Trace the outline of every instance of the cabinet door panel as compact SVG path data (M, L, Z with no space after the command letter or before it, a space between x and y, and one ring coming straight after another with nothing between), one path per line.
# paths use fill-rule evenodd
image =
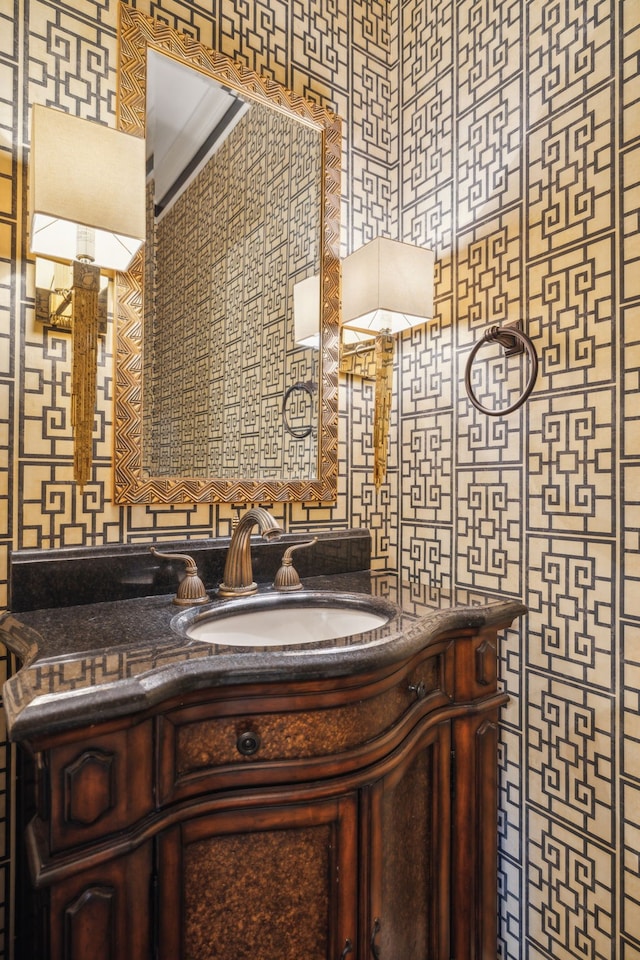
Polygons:
M153 808L152 775L152 727L149 721L124 730L119 730L98 736L91 732L79 740L64 744L49 751L51 792L50 849L54 853L115 833L147 814Z
M151 844L148 843L131 854L90 869L58 883L52 888L50 898L50 960L147 960L151 954L149 931L149 912L152 869Z
M84 889L79 897L67 905L65 912L65 941L64 956L70 960L78 960L91 956L96 960L108 960L115 956L116 894L114 887L94 885Z
M367 929L363 932L362 955L383 960L449 960L448 912L450 811L448 802L450 758L448 724L416 735L409 741L395 768L371 788L369 799L370 899L368 906Z
M356 801L353 795L341 799L306 805L208 815L172 829L160 838L160 960L211 960L225 956L237 960L332 960L339 956L346 939L354 940L356 917ZM181 907L176 906L176 890L183 890Z
M497 932L497 713L492 711L480 716L460 718L455 724L454 739L457 771L453 813L454 819L452 853L453 882L452 887L452 925L454 956L460 960L493 960L496 954Z

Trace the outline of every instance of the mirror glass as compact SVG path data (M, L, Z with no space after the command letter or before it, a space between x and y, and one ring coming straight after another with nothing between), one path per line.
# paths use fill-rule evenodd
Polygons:
M337 361L340 124L335 116L161 23L122 5L120 15L119 128L146 138L147 174L147 243L119 284L116 369L115 477L117 502L334 500L336 487ZM320 351L296 343L293 290L296 283L316 275L320 278L315 314L322 334Z

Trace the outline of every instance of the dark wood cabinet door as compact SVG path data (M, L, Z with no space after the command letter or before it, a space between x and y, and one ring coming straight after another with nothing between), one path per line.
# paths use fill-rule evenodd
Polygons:
M146 815L153 807L152 764L152 724L148 721L128 727L98 734L93 730L87 731L80 737L62 743L48 752L48 768L50 788L50 852L54 853L102 839L109 834L115 834Z
M452 860L452 954L458 960L495 960L497 937L497 773L498 717L495 710L476 716L465 716L456 721L453 739L456 761L456 789L453 797Z
M450 783L450 726L445 723L428 729L418 727L392 759L392 766L365 794L363 825L364 836L362 866L368 877L368 896L363 904L364 927L361 931L360 956L373 960L450 960L449 937Z
M150 916L152 873L152 844L148 842L129 855L98 864L52 886L50 896L50 950L46 955L53 960L147 960L151 957Z
M348 942L355 943L357 904L357 795L353 794L324 801L212 813L175 826L164 832L158 840L159 910L159 960L212 960L223 957L238 960L338 960Z

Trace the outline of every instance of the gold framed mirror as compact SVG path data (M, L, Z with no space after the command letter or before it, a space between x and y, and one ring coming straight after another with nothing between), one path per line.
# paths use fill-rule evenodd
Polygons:
M136 503L334 501L337 483L337 380L338 358L341 125L337 116L159 21L120 4L118 127L143 138L148 126L163 127L157 116L149 121L148 102L163 105L178 73L209 83L232 100L230 132L221 136L209 130L209 143L169 189L158 189L160 163L148 143L147 244L118 282L115 358L115 502ZM293 332L293 286L315 274L320 276L318 311L322 347L318 354L296 345ZM211 189L232 180L230 199L211 201ZM165 77L164 93L150 93L150 78L160 67ZM194 223L201 239L205 224L218 226L218 233L192 243ZM260 196L267 220L245 214ZM276 143L278 150L256 162L261 143ZM188 223L192 233L177 239L173 220ZM244 180L240 174L238 156L246 157ZM269 249L260 243L261 235L273 238ZM233 243L219 242L222 227ZM188 278L187 290L178 283L180 273ZM188 138L182 130L176 139L183 144ZM284 187L277 192L278 170ZM240 425L240 439L231 431Z

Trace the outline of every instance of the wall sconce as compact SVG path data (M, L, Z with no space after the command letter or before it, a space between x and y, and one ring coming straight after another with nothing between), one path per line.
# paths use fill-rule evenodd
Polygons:
M124 271L145 239L145 143L141 138L40 105L33 105L30 169L31 253L71 265L71 269L36 261L36 310L48 323L71 331L73 345L72 368L72 424L74 432L74 478L82 488L90 477L92 458L92 438L96 397L98 333L106 331L106 287L99 270Z
M294 284L293 292L294 314L294 338L296 344L316 350L320 348L320 275L314 275Z
M374 421L374 482L377 487L385 480L386 472L395 336L405 330L425 322L433 317L434 284L434 252L428 249L384 238L377 238L362 246L342 262L342 312L340 372L375 380Z

